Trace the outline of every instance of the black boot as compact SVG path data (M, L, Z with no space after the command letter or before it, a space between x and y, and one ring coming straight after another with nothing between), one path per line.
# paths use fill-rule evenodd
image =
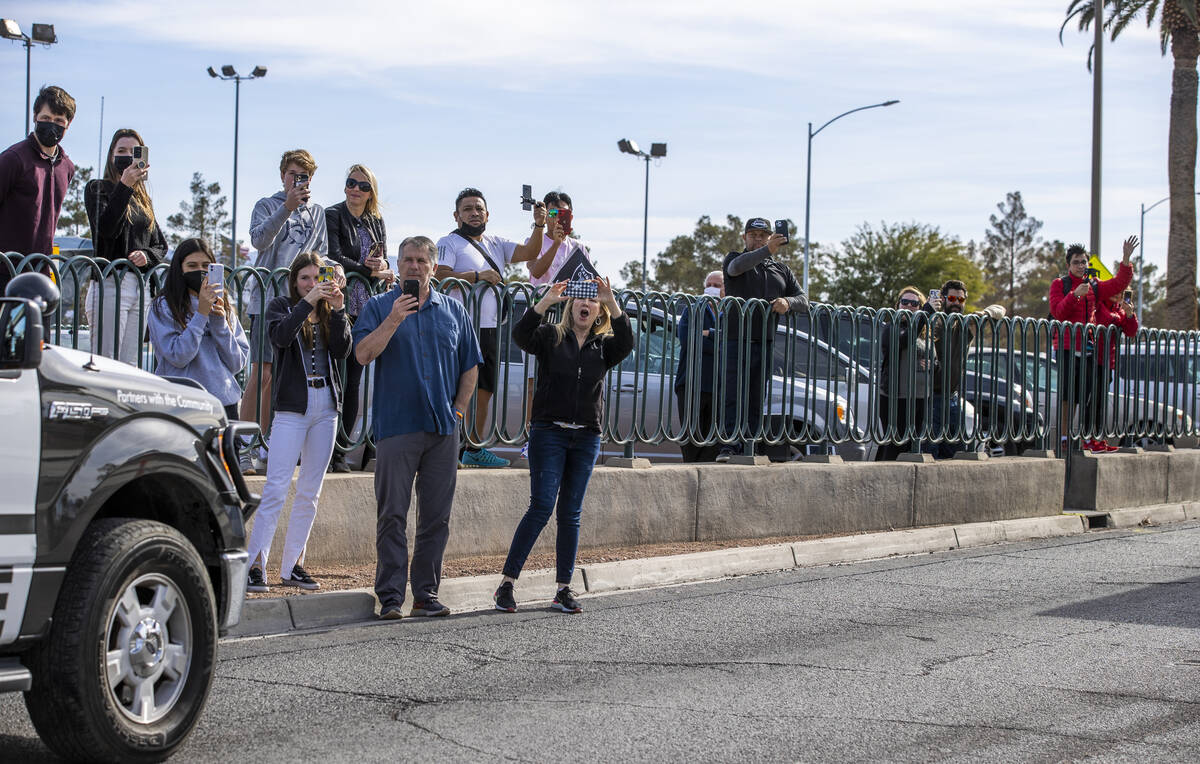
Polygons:
M345 453L335 448L331 457L327 470L330 473L349 473L351 470L345 459Z

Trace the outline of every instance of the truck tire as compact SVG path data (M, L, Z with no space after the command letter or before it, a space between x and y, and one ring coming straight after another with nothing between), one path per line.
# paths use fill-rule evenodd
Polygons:
M211 685L218 641L216 608L211 583L201 558L185 537L171 527L153 521L117 518L96 521L85 533L68 568L54 612L49 635L32 651L30 665L34 680L24 699L36 730L54 752L68 759L145 762L165 760L184 740L198 721Z

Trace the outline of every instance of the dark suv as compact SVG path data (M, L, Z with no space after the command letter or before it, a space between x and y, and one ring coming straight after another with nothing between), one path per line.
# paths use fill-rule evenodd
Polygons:
M246 582L245 523L257 505L237 467L236 436L257 432L255 424L226 421L219 401L187 380L168 380L108 359L43 343L43 317L56 307L57 291L43 275L27 274L13 279L0 306L0 417L6 431L0 447L0 691L24 690L27 709L40 736L55 752L68 758L151 762L170 756L194 727L210 690L219 634L239 621Z

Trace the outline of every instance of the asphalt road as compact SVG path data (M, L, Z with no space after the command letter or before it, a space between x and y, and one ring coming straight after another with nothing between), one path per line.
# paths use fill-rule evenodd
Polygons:
M582 615L569 616L539 609L361 626L316 634L226 642L206 714L177 761L307 761L922 760L1122 760L1195 761L1200 759L1200 524L1192 523L768 575L588 599ZM40 761L50 757L34 736L18 696L0 697L0 760Z

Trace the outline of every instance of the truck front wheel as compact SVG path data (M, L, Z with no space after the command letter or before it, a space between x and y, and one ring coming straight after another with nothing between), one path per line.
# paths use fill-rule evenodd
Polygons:
M33 686L24 696L37 733L57 753L71 759L135 761L156 761L166 758L181 744L197 722L209 691L216 659L217 639L216 609L211 584L201 559L187 539L173 528L153 521L114 518L97 521L85 534L68 569L56 606L49 636L31 655Z

